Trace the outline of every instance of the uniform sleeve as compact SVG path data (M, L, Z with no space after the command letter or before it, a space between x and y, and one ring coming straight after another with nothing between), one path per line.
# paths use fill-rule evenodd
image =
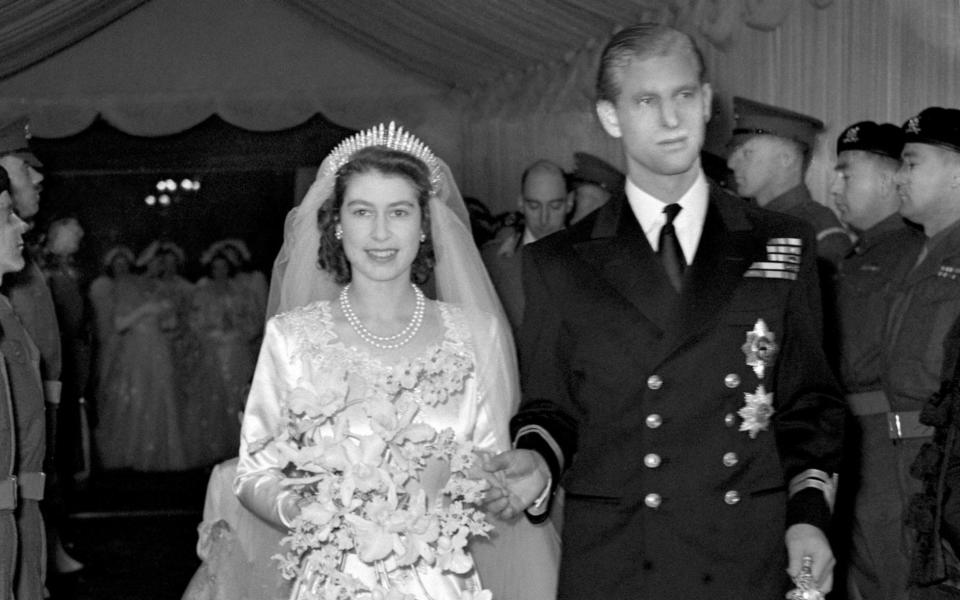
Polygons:
M844 435L847 417L847 408L823 351L821 331L817 316L812 314L809 299L820 297L816 260L812 252L805 252L797 282L789 296L786 316L784 345L777 360L776 398L787 399L779 405L776 421L777 443L789 489L787 509L787 526L803 521L827 531L835 490L835 476L841 471ZM807 248L815 247L810 238L804 240Z
M578 418L565 384L566 369L561 348L561 316L558 308L556 295L551 292L537 260L537 253L526 248L523 254L523 276L526 305L520 337L519 354L521 369L521 387L523 394L519 412L511 421L511 432L516 447L533 450L541 454L550 468L554 490L560 479L565 466L569 465L577 447Z
M281 402L295 385L298 376L289 347L290 341L276 318L268 321L264 341L254 375L243 418L237 475L234 485L234 490L242 504L252 512L268 522L283 528L287 525L279 509L285 493L281 483L282 476L280 458L274 447L263 443L280 433L284 425L281 409Z

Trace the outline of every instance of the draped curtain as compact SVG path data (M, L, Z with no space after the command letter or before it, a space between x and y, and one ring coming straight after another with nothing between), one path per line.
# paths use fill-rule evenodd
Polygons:
M186 129L214 113L241 127L263 131L295 126L318 112L345 126L359 128L385 118L399 118L425 138L455 169L465 193L479 197L497 211L514 208L521 169L536 158L551 158L570 168L574 151L590 151L619 165L619 145L602 132L592 112L593 83L599 51L616 28L642 20L665 21L693 34L701 43L717 100L715 114L708 130L708 149L721 155L730 127L730 97L739 95L817 116L829 125L808 177L815 197L825 202L835 137L843 127L862 118L900 123L928 105L956 105L960 94L960 4L955 0L481 0L51 0L44 2L0 1L0 115L27 111L39 136L56 137L77 133L99 113L120 129L140 135L160 135Z
M101 29L146 2L148 0L51 0L27 2L20 0L1 0L0 5L0 79L24 69L57 53Z
M715 98L714 115L708 127L706 150L722 156L732 127L732 96L742 96L815 116L826 124L806 179L816 200L833 207L828 194L837 135L848 125L864 119L899 124L929 105L960 107L960 3L955 0L845 0L841 2L794 2L768 3L762 19L732 19L717 12L650 14L692 33L701 44ZM544 157L572 169L574 151L588 151L622 167L620 145L603 132L593 112L593 91L599 54L609 35L587 43L558 62L542 64L473 90L469 108L462 112L464 133L462 186L498 211L515 209L521 172L531 161ZM733 0L726 7L745 3Z

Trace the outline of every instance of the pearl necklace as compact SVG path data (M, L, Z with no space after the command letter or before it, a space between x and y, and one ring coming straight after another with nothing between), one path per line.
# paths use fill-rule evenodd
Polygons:
M425 296L418 286L411 284L416 297L416 304L410 321L403 330L396 334L388 336L381 336L373 333L363 324L352 308L348 294L350 283L341 290L339 297L339 305L348 323L361 339L370 345L380 349L395 349L403 346L410 342L420 329L425 312Z

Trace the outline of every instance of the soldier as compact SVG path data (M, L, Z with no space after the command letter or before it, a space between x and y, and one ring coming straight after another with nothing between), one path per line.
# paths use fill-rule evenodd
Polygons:
M605 204L612 196L617 194L622 188L624 176L620 171L605 161L586 152L575 152L574 156L575 160L575 169L570 178L571 186L574 196L574 205L570 220L570 224L576 223L584 217Z
M854 598L896 598L905 595L907 569L901 552L902 520L899 511L897 478L889 466L897 462L888 434L887 412L889 407L881 381L882 332L888 291L894 271L902 256L920 243L922 236L904 222L898 212L900 204L895 181L903 144L903 133L898 126L865 121L848 126L836 140L837 161L831 191L843 221L857 233L857 244L838 266L837 296L841 382L853 414L857 416L860 433L860 449L854 459L859 465L859 491L855 500L849 580L851 592Z
M26 265L23 269L4 278L3 291L32 342L39 349L41 375L43 382L43 396L46 408L47 444L46 456L49 464L44 468L52 475L47 481L47 499L43 508L51 518L47 520L49 543L53 565L61 572L76 570L81 565L66 552L59 536L59 524L65 521L66 510L61 485L52 464L56 456L55 446L58 412L60 403L62 358L59 329L52 294L35 257L27 250L25 254ZM43 165L29 148L30 135L28 119L22 117L0 126L0 164L10 177L14 209L20 218L30 223L39 211L41 185L45 177L38 171Z
M810 223L816 232L818 255L835 265L852 247L851 239L833 211L813 200L804 182L804 177L818 133L823 130L823 123L813 117L736 96L733 100L735 121L728 166L733 171L739 196L754 199L758 206L798 217Z
M39 356L36 348L15 314L5 295L0 295L0 360L0 385L0 398L5 396L11 400L4 408L12 419L13 431L3 433L0 451L7 440L14 439L14 459L11 465L3 464L4 457L0 455L0 508L0 523L6 523L6 512L13 506L17 529L12 536L0 538L0 591L8 599L10 587L16 600L41 600L44 596L44 571L45 565L43 521L38 504L44 495L45 422L43 392L38 366ZM10 193L0 191L0 277L24 268L22 235L28 226L15 214ZM5 571L11 564L8 542L14 540L16 552L12 572L12 581L2 579L9 575Z
M5 279L4 290L15 310L41 354L41 372L44 383L44 397L49 409L55 411L60 399L61 352L59 334L52 294L38 265L32 257L27 257L27 265L22 271ZM20 218L29 223L39 210L41 184L44 178L38 170L43 165L29 149L30 134L27 118L20 118L0 127L0 164L10 177L14 208Z
M896 183L901 201L900 215L923 227L923 244L903 254L895 272L883 335L883 382L889 406L886 414L896 462L889 467L899 479L894 500L901 509L919 489L919 483L909 476L909 467L923 444L930 440L932 430L919 422L920 408L939 389L941 373L951 374L953 365L946 362L943 345L949 329L960 313L960 110L930 107L908 120L903 127L905 144ZM905 533L901 564L908 564L911 545Z
M4 359L0 355L0 600L12 600L14 596L14 584L18 554L18 540L15 510L17 506L17 488L16 484L17 466L17 441L15 416ZM9 180L5 170L0 168L0 204L11 202L9 195ZM0 330L0 338L4 334Z

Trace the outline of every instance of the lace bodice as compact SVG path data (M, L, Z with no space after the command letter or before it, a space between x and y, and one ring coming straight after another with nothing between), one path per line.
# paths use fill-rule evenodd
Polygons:
M332 306L330 302L318 302L279 316L280 326L290 335L292 359L304 362L311 372L314 386L344 392L342 382L349 384L351 395L365 394L369 397L389 398L396 394L401 384L420 380L414 391L419 397L417 402L424 406L435 407L443 403L457 404L455 397L475 372L475 360L469 330L466 326L462 309L442 302L437 303L443 326L443 338L429 344L423 351L389 363L365 350L345 343L337 336L333 326Z
M506 434L497 424L500 420L481 391L486 388L482 365L478 363L474 332L496 331L495 323L489 315L442 302L437 303L442 323L442 334L419 352L389 363L365 350L345 344L335 333L331 302L319 301L277 316L269 321L245 412L238 472L237 489L242 498L244 483L270 478L279 483L282 459L266 444L284 428L285 409L293 407L300 414L316 414L345 401L350 405L346 412L352 434L365 435L371 432L370 401L394 399L403 387L403 394L413 394L418 408L415 420L426 423L437 430L451 428L459 440L470 441L480 450L496 451L507 445ZM282 524L275 506L269 505L261 516ZM497 338L484 344L499 349Z

